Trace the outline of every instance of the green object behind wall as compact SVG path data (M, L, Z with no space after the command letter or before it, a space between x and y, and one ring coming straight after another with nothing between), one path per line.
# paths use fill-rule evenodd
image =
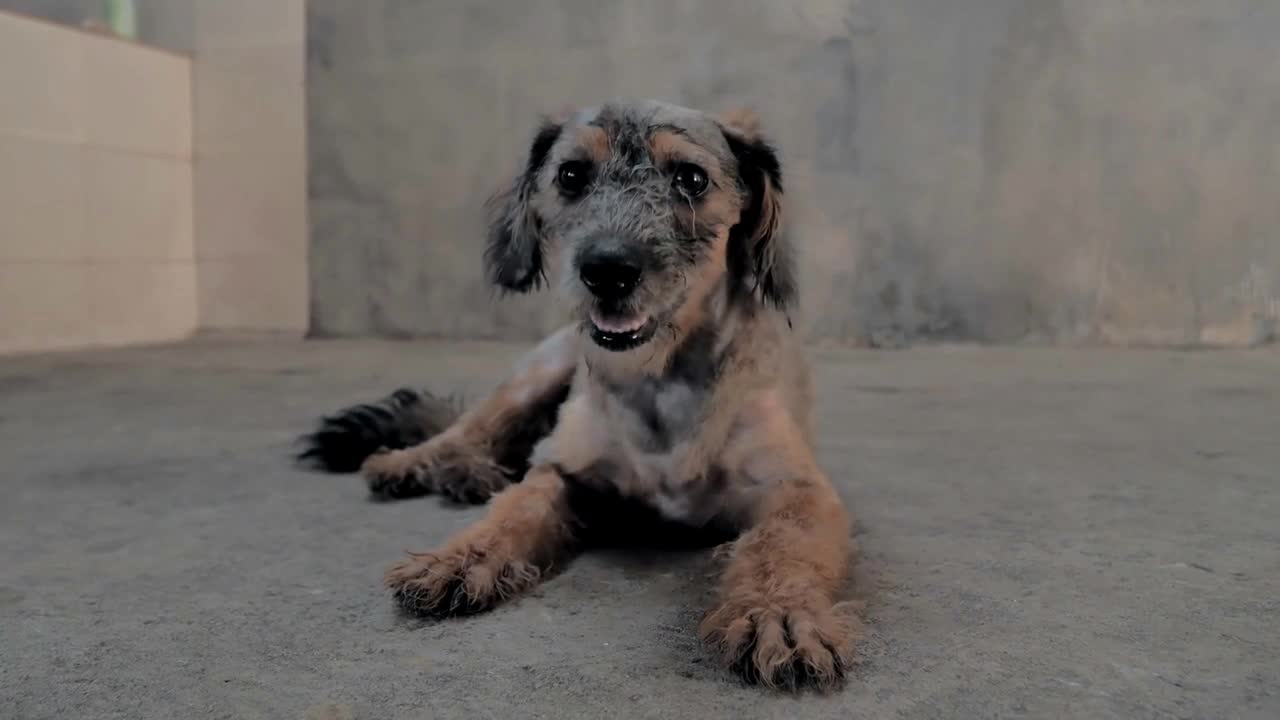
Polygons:
M104 0L106 23L113 33L119 36L131 39L136 39L137 31L137 19L136 4L134 0Z

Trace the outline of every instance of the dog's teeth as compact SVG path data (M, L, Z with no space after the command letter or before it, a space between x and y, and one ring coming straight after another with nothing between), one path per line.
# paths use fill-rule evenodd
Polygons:
M617 333L633 332L642 328L647 321L647 316L638 316L631 318L616 320L607 320L594 315L592 320L598 328L606 332Z

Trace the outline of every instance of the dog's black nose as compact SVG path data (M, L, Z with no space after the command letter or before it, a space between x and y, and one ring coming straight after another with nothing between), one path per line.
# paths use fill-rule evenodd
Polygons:
M619 254L595 254L580 263L579 271L580 277L588 289L597 297L602 299L619 300L629 296L639 283L641 276L641 268Z

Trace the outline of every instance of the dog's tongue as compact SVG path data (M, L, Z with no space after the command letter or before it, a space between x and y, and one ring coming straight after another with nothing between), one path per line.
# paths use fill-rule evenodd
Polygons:
M647 316L641 314L614 318L606 318L593 311L591 317L593 324L601 330L610 333L627 333L636 331L642 328L648 320Z

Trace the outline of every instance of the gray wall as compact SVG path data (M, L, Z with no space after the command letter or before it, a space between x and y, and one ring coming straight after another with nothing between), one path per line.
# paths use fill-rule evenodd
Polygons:
M1250 345L1274 334L1280 307L1280 4L1271 0L716 0L311 1L308 12L312 325L315 333L527 337L554 327L557 314L547 298L495 300L481 278L480 202L519 164L538 113L619 96L653 96L714 110L740 104L754 105L781 145L788 169L796 230L805 254L804 326L813 337L886 345L921 339Z

